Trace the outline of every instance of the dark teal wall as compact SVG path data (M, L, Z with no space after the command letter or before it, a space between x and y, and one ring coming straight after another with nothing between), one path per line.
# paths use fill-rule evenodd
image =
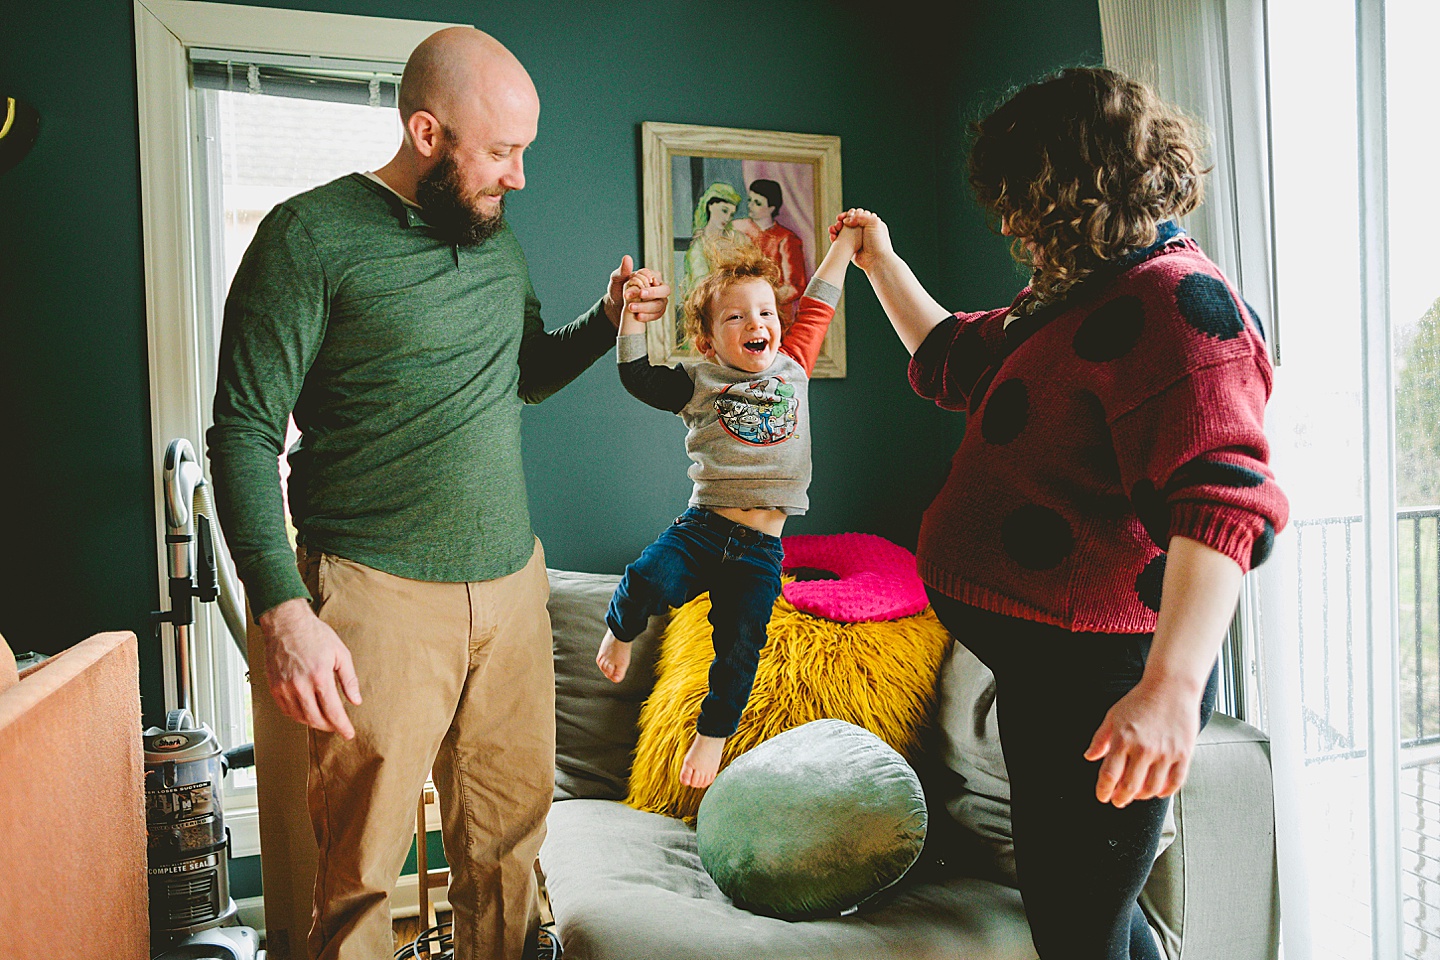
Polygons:
M15 649L58 652L97 630L130 629L140 634L147 708L159 707L158 650L148 635L148 613L156 604L157 583L139 194L132 11L126 0L100 3L33 3L9 11L0 30L0 94L28 99L41 113L41 133L33 151L19 166L0 177L0 411L4 424L0 455L0 629Z
M874 208L890 222L897 247L941 301L959 308L999 304L1019 286L1002 243L985 228L963 182L963 125L1010 86L1066 63L1099 60L1099 29L1094 0L1001 0L955 5L937 19L930 4L890 3L880 17L871 3L813 0L586 3L540 0L475 4L458 0L296 0L264 4L357 14L476 23L505 42L531 70L542 98L540 137L528 162L529 186L508 204L551 326L566 322L600 295L605 278L623 253L641 254L638 124L652 120L835 134L843 139L844 202ZM0 93L29 99L42 113L42 133L33 154L0 180L0 405L7 427L0 443L0 630L16 648L55 652L100 629L132 629L142 636L142 691L149 720L160 711L159 653L148 632L147 613L157 605L132 12L128 0L30 4L0 30ZM607 359L525 417L525 452L535 525L555 566L617 572L681 508L688 494L680 423L624 395ZM964 422L915 399L904 383L906 357L862 277L853 271L847 289L849 379L815 383L813 511L790 526L794 532L871 531L912 546L921 511L937 486ZM259 871L244 863L234 895L253 896Z
M941 223L938 254L940 270L931 292L956 310L978 310L1006 305L1024 284L1025 278L1009 254L1008 243L993 232L972 197L967 178L969 125L1000 104L1013 90L1064 66L1099 64L1102 57L1098 4L1093 0L1029 0L1007 3L978 3L967 6L959 18L958 33L963 39L963 54L955 58L953 69L947 74L937 120L937 210Z
M950 69L945 76L936 116L937 158L938 272L932 277L919 274L934 296L953 311L990 309L1008 304L1025 284L1025 275L1010 255L1008 241L996 234L973 199L966 172L971 124L987 114L1017 88L1064 66L1101 63L1102 53L1098 6L1095 0L1025 0L1021 2L982 2L966 5L958 16L957 35L961 39ZM955 414L945 422L944 434L951 450L958 445L964 429L964 414Z

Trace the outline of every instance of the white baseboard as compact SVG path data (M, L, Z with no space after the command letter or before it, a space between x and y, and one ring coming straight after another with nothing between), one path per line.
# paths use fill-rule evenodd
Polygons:
M237 900L239 924L253 928L263 939L265 932L264 901L263 895Z
M416 875L408 875L400 878L391 897L391 918L410 918L420 915L418 879ZM264 896L238 899L239 917L241 925L253 927L263 939L265 933ZM430 895L437 911L449 911L448 886L431 887Z

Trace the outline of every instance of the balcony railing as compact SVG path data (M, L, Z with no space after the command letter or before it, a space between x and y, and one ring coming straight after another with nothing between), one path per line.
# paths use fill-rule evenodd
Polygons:
M1357 622L1363 615L1365 583L1358 553L1362 519L1359 515L1295 521L1299 593L1299 647L1306 764L1365 755L1363 729L1357 728L1366 659L1357 646ZM1397 514L1397 533L1401 690L1401 749L1440 744L1440 506L1401 510Z

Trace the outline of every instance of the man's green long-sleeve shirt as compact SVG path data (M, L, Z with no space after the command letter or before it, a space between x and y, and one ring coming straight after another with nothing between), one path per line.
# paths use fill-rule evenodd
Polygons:
M302 543L402 577L441 582L488 580L514 573L530 559L533 545L521 457L520 404L540 401L572 380L615 343L615 330L599 303L564 329L546 332L520 245L508 226L480 246L461 247L437 238L416 210L364 175L353 174L287 200L265 217L238 270L225 305L213 423L207 437L218 511L253 611L257 615L288 599L308 597L287 539L277 465L291 412L303 436L290 452L289 505Z

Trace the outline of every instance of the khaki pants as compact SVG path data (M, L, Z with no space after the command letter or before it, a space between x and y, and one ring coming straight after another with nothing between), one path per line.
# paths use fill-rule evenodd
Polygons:
M528 566L510 576L487 582L437 583L406 580L333 555L297 552L297 561L321 619L334 629L352 653L364 703L346 707L357 733L353 741L311 729L308 801L319 852L310 953L317 960L387 960L394 952L389 899L409 850L420 789L432 769L441 804L444 842L452 876L450 888L456 960L519 960L539 923L535 864L553 791L554 735L554 675L543 551L538 543Z

